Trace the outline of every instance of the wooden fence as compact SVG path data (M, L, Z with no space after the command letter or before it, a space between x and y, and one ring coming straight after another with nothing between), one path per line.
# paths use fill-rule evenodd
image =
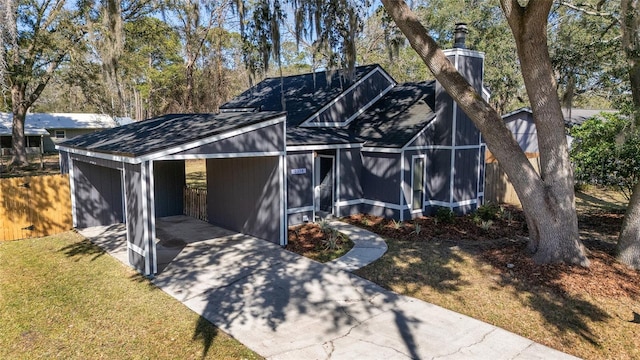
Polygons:
M49 175L47 176L38 176L15 178L0 179L0 241L12 240L52 235L72 229L72 223L69 175Z
M203 221L208 221L207 214L207 190L203 189L188 187L184 187L184 215L190 216Z
M489 202L510 204L520 206L521 204L519 199L514 189L507 176L502 169L497 161L488 153L485 170L485 203ZM539 172L539 157L537 153L526 153L527 157L534 168Z

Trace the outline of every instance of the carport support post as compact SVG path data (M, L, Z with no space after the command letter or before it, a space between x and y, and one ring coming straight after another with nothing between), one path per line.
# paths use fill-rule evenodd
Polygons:
M125 175L126 223L129 258L130 264L146 276L152 276L157 271L155 241L154 236L155 217L153 191L153 164L149 161L138 164L125 164Z

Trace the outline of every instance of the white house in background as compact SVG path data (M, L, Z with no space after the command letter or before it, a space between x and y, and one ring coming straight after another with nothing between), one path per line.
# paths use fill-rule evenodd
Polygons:
M128 124L133 121L129 118L114 118L108 115L102 114L78 113L30 113L26 115L25 128L25 134L27 137L27 148L43 148L44 152L55 152L55 143L80 135L116 127L120 125ZM13 116L11 113L0 113L0 126L1 148L11 148L11 143Z

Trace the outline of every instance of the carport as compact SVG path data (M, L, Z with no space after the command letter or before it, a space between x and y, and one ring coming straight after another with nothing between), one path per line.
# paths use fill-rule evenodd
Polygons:
M158 260L156 246L156 219L183 214L183 191L185 184L185 172L184 161L188 159L206 159L207 183L207 214L210 223L226 229L260 238L282 246L286 245L286 185L285 114L280 112L235 112L216 114L181 114L167 115L99 132L76 137L58 145L62 170L70 174L74 228L83 228L124 223L126 228L126 242L129 263L145 275L152 275L158 273Z

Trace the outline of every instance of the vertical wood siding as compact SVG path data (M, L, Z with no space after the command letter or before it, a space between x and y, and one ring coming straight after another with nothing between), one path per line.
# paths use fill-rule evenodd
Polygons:
M14 240L19 239L45 236L57 234L72 229L69 175L50 175L18 178L0 179L0 241Z

